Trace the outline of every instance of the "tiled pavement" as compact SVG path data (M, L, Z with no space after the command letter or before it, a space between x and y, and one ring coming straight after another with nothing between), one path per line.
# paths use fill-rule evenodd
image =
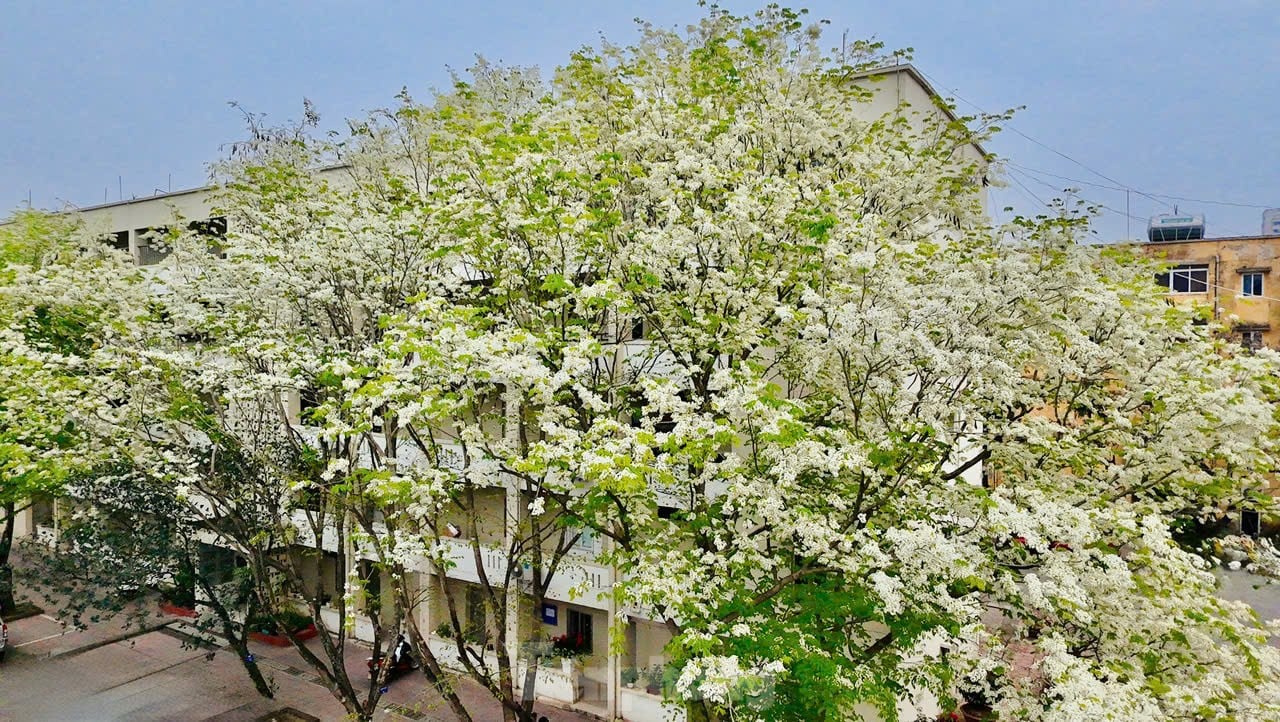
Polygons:
M277 691L274 700L259 697L236 655L226 648L193 648L190 638L179 633L182 621L153 611L154 600L144 598L134 604L144 612L142 627L123 627L119 617L100 620L81 630L67 629L49 614L11 621L9 654L0 667L0 722L51 720L182 720L218 722L248 722L288 706L323 720L342 720L346 713L294 649L252 644L251 649ZM380 705L379 719L453 722L457 717L417 673L392 682ZM482 688L468 680L458 681L459 692L477 722L502 719L500 707ZM345 651L345 668L358 689L367 685L367 647L352 642ZM548 707L538 710L554 722L582 722L592 717ZM307 645L323 659L320 640L312 639Z

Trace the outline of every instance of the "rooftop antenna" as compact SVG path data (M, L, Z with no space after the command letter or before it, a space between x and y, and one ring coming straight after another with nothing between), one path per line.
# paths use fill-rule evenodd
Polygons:
M118 175L118 200L122 201L123 197L122 186L122 175Z

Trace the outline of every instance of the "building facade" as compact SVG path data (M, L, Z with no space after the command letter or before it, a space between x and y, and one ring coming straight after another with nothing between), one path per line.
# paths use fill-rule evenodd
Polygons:
M1214 318L1226 324L1237 341L1249 348L1280 348L1280 299L1280 240L1280 236L1246 236L1239 237L1160 241L1150 241L1140 246L1147 256L1170 265L1155 278L1157 285L1167 290L1175 303L1199 303L1207 305Z

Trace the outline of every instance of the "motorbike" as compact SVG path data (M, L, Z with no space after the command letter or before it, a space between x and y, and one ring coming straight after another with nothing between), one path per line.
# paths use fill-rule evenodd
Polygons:
M404 638L400 637L392 647L387 671L386 680L388 682L415 669L419 666L412 653L411 647ZM388 658L387 655L380 654L367 658L367 665L371 679L379 674Z

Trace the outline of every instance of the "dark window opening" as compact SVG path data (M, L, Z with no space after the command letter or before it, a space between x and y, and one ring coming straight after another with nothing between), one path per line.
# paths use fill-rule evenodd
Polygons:
M363 582L365 603L368 610L375 613L380 611L382 602L381 593L381 573L378 567L368 561L360 561L357 569L358 577Z
M487 617L482 590L478 586L470 585L466 589L465 599L467 627L464 631L464 636L470 641L484 644L488 638Z
M1208 291L1208 265L1183 265L1155 275L1155 284L1172 293L1204 293Z
M54 508L53 499L46 497L37 497L32 504L32 524L40 526L52 526L54 522Z
M160 262L172 252L172 246L168 237L171 229L163 227L141 228L135 230L138 249L138 261L140 265L153 265Z
M217 216L201 221L193 221L188 224L188 229L206 240L208 252L221 258L225 258L225 241L227 230L227 223L225 217Z
M578 645L578 649L594 649L592 634L592 615L570 609L567 616L567 633L571 640L582 640Z
M200 543L198 551L198 559L200 574L212 585L221 585L232 581L236 569L247 566L247 561L230 549L210 544Z
M1241 514L1241 530L1243 534L1255 537L1260 534L1260 513L1252 510L1243 510Z
M115 249L127 252L129 249L129 232L126 230L107 234L102 238L103 242Z
M311 421L316 421L315 416L315 412L322 403L322 399L320 391L312 386L299 390L299 419L301 423L306 424Z

